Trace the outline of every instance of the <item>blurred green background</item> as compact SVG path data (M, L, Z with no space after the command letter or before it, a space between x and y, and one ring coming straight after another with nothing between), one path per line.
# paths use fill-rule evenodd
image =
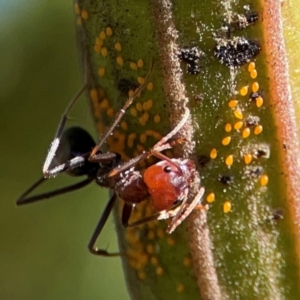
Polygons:
M1 17L0 22L0 90L1 170L0 233L1 237L0 252L0 299L6 300L25 299L73 299L128 299L119 259L96 257L88 252L87 245L108 196L107 191L102 190L94 184L79 191L43 202L16 208L15 201L18 196L41 175L41 168L61 115L69 101L83 85L75 39L75 20L72 1L46 0L0 0ZM96 137L86 101L83 97L71 114L72 120L69 124L80 124L89 129L92 135ZM97 245L113 250L117 249L113 221L110 219ZM65 175L49 181L41 191L64 185L74 181Z

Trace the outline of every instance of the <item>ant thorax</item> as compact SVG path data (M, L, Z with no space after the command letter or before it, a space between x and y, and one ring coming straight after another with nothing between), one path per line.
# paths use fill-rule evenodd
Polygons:
M135 170L134 168L130 168L130 169L122 172L116 176L108 178L111 184L110 188L114 189L120 198L129 203L139 203L147 198L149 195L147 187L140 172Z

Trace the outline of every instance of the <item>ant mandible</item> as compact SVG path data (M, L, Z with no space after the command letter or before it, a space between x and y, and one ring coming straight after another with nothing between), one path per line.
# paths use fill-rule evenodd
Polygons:
M124 227L133 227L154 220L173 218L167 229L168 234L174 231L199 203L204 193L204 188L200 187L198 193L191 203L187 203L187 196L196 171L194 162L184 158L171 159L160 152L172 148L172 143L167 143L184 125L188 120L190 113L187 108L182 119L169 134L164 137L149 150L144 152L132 160L121 164L121 156L117 153L101 153L99 149L116 127L135 98L145 87L153 68L153 64L145 79L145 82L136 89L132 97L128 98L124 105L115 118L112 124L97 144L87 131L79 127L71 127L64 130L69 111L83 93L87 87L87 82L69 104L62 116L56 133L43 166L43 176L22 194L17 201L18 206L35 202L80 189L95 180L99 186L112 189L113 193L106 206L95 229L87 248L92 254L106 256L117 256L121 253L110 253L94 246L110 214L118 196L124 201L122 216L122 223ZM48 192L32 196L26 197L48 178L54 177L63 172L75 176L87 175L87 178L75 184ZM147 198L150 195L152 205L159 213L130 224L129 220L134 206ZM147 168L143 174L134 168L137 163L152 155L162 160Z

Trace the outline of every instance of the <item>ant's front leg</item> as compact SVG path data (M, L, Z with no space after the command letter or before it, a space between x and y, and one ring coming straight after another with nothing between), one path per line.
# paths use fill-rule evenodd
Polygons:
M198 209L205 209L207 208L198 203L200 203L205 191L204 187L200 187L200 188L197 194L193 200L189 203L187 203L187 196L186 194L184 200L182 203L179 207L181 209L179 209L169 225L167 229L167 231L169 234L173 232L190 214L193 210Z

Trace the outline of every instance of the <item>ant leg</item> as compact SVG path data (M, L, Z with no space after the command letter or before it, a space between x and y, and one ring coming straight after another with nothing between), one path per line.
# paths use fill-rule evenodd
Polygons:
M44 173L44 178L49 178L54 177L60 173L64 172L70 169L74 169L74 168L82 166L85 162L86 161L86 157L84 157L89 155L87 154L88 155L79 156L73 158L64 163L54 167L55 168L49 169L48 168L47 173ZM54 153L53 158L55 154L56 153Z
M53 168L48 170L47 174L44 174L44 177L47 178L54 177L60 173L67 171L67 170L82 166L86 161L86 160L89 155L89 153L87 153L81 156L77 156L68 161ZM100 153L93 156L92 161L92 162L97 163L108 163L115 160L116 159L118 155L115 153Z
M124 204L122 212L122 224L124 228L128 227L128 223L133 209L134 207L134 205L130 203L124 202Z
M153 155L161 159L166 160L172 164L173 165L174 163L167 157L160 153L162 151L172 148L172 143L167 143L167 141L180 131L187 121L190 115L190 112L188 108L186 108L184 115L181 121L175 126L171 132L164 137L156 144L154 146L150 151L145 151L135 158L129 161L122 164L111 171L108 175L108 177L112 177L117 175L118 174L135 166L136 164L150 156ZM176 164L174 165L178 168Z
M182 129L182 128L186 123L190 115L190 110L187 108L185 108L185 111L183 116L180 122L175 126L171 132L164 137L157 143L156 143L152 149L154 150L159 149L162 145L167 144L165 143Z
M96 163L107 163L112 162L119 157L119 155L115 153L111 152L106 152L108 153L101 153L97 154L90 158L90 161Z
M84 85L71 101L68 105L62 116L58 127L54 138L52 142L48 151L48 153L43 166L43 172L45 178L50 177L52 176L48 176L49 172L49 168L55 156L57 150L59 146L63 131L67 120L68 114L70 110L86 89L88 84L87 85L88 79L87 64L85 61L86 68L85 81Z
M48 192L36 195L29 197L25 197L34 190L47 179L43 178L45 177L42 177L36 182L28 189L17 199L16 203L18 206L27 204L43 200L57 196L63 194L77 190L87 185L92 182L93 178L88 178L75 184L68 186L55 190Z
M158 220L162 220L166 219L173 218L173 219L168 227L167 231L168 233L172 233L188 216L193 210L199 209L199 203L201 199L203 196L205 190L202 186L198 193L195 197L191 203L186 203L182 202L182 203L168 210L165 210L158 213L142 219L130 224L126 224L125 227L133 227L147 223L151 221Z
M110 135L118 124L124 115L127 109L132 103L139 93L145 88L149 78L153 70L154 63L152 59L151 67L145 79L145 82L136 89L132 97L129 97L126 101L123 107L119 111L112 124L106 132L99 140L98 144L95 146L90 155L89 160L92 161L94 155L98 152L100 148Z
M110 257L119 256L124 254L120 253L110 253L106 250L100 249L94 246L97 240L100 235L103 228L109 216L116 201L117 197L116 193L114 193L108 202L104 210L96 227L88 245L88 248L91 253L95 255Z
M163 220L175 217L180 207L178 205L177 207L169 210L165 210L160 212L144 218L135 222L128 224L124 224L124 227L127 228L138 226L149 222L159 220Z
M187 199L187 197L185 197L184 201L180 206L180 208L176 215L168 226L167 231L169 234L173 232L190 214L199 204L200 201L203 196L205 191L204 187L201 187L198 193L195 197L191 203L186 203Z

